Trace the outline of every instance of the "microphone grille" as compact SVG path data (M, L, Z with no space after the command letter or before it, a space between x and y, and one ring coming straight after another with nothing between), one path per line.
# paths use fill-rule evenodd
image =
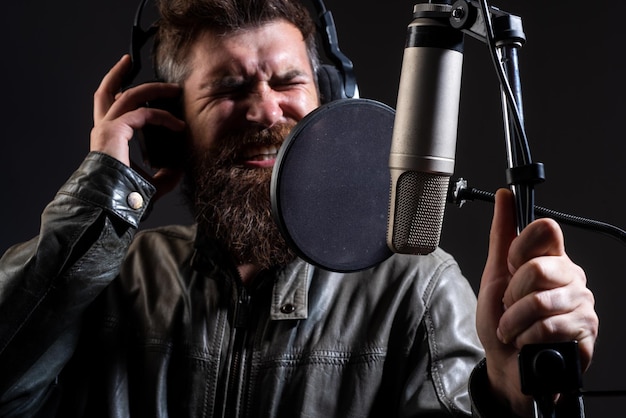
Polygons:
M391 239L391 243L395 252L407 254L427 254L435 250L439 243L442 228L444 212L449 180L449 176L439 175L414 171L406 171L398 178L396 188L395 211L393 215L393 233Z

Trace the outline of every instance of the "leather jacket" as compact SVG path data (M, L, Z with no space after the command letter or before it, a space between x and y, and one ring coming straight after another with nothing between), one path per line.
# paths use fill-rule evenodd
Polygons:
M208 239L197 239L194 226L172 226L134 233L155 189L132 170L104 154L91 153L44 211L39 237L9 249L0 262L0 416L5 417L285 417L468 416L473 411L467 381L484 354L475 332L476 297L451 256L439 249L427 256L396 255L370 270L345 274L325 271L299 260L283 268L264 272L250 287L244 287L230 258ZM480 375L475 381L484 381L484 370Z

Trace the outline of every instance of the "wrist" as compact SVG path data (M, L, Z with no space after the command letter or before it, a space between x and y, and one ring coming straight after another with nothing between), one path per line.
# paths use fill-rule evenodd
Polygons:
M521 392L515 393L516 396L511 396L508 391L514 391L509 383L509 388L500 387L498 383L490 378L487 366L487 362L484 358L475 368L470 378L469 389L472 405L473 415L480 418L529 417L534 417L534 410L532 399L522 394Z
M491 366L497 362L491 362L487 359L485 363L487 378L487 388L494 398L498 402L512 412L514 416L523 417L534 417L533 398L522 393L518 367L517 362L507 362L504 368Z

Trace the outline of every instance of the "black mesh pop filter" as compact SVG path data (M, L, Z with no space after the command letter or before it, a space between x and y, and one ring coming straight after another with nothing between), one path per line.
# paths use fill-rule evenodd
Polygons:
M289 245L306 261L329 270L342 272L362 270L383 261L391 255L386 243L386 235L390 177L388 163L394 119L394 110L382 103L367 99L347 99L327 103L309 114L296 125L281 148L272 174L271 197L273 215Z

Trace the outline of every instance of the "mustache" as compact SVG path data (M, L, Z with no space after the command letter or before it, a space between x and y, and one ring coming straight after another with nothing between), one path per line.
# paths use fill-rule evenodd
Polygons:
M230 134L223 136L214 148L215 162L218 166L231 165L239 161L250 147L273 147L280 148L288 135L295 125L295 123L285 123L260 130L258 129L249 129Z

